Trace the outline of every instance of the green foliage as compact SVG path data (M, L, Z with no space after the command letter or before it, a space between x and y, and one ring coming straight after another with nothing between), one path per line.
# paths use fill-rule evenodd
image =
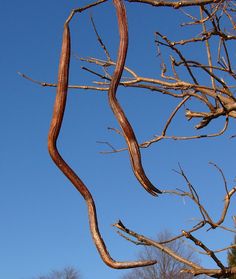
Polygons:
M236 266L236 247L233 247L229 250L228 255L228 265L231 267ZM231 279L236 279L236 275L234 275L229 278ZM234 238L234 243L231 243L235 245L236 245L236 235Z

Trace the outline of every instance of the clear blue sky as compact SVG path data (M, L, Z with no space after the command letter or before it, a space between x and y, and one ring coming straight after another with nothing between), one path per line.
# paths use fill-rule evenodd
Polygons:
M84 279L108 278L118 279L126 272L107 268L100 259L90 237L85 203L79 194L55 166L48 155L47 146L47 136L55 93L55 88L43 88L24 79L17 75L17 70L41 81L56 82L58 62L63 24L72 9L90 3L86 1L57 1L53 0L29 1L18 1L14 0L1 2L0 17L1 50L0 54L1 76L0 127L1 127L0 148L0 279L28 279L71 264L80 271ZM96 201L101 231L112 257L118 260L135 260L141 247L135 247L118 236L111 225L120 218L130 229L154 238L157 233L167 229L174 233L191 226L191 217L199 217L191 202L165 196L154 198L145 192L132 175L127 152L109 155L98 154L107 147L95 143L100 140L109 141L118 147L124 147L124 142L121 137L106 130L107 126L119 128L108 105L106 94L89 91L80 91L70 90L68 104L59 144L59 148L64 156L90 189ZM222 206L223 185L219 175L213 168L208 166L208 161L213 161L223 168L231 187L235 174L235 140L228 140L230 132L221 138L188 142L163 141L142 152L145 169L153 182L162 189L172 189L185 186L184 181L171 169L177 169L179 162L203 197L203 202L208 202L207 207L216 219ZM143 75L158 76L160 62L156 57L156 50L154 44L154 33L157 29L176 37L175 28L180 21L171 10L143 8L137 4L127 4L128 10L131 40L128 59L128 65ZM91 76L80 70L82 63L75 59L75 55L105 58L98 45L89 20L89 15L92 14L113 58L115 60L118 40L114 8L110 2L75 17L71 24L73 53L70 79L72 84L88 84L91 80ZM137 134L139 141L148 139L160 132L164 122L173 107L170 99L161 97L157 94L139 90L129 90L121 88L118 95ZM210 248L220 248L232 241L233 235L228 233L215 237L210 231L205 238ZM183 129L195 125L184 120L183 116L178 124L179 134L183 134ZM235 214L235 203L229 215ZM207 259L203 259L202 265L209 263ZM201 57L196 48L195 55ZM227 224L232 224L230 217ZM209 128L214 130L214 125Z

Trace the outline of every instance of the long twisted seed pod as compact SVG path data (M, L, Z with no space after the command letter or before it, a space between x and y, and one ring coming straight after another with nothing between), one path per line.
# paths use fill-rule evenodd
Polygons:
M64 112L66 104L68 84L69 71L70 55L70 33L68 24L66 23L64 27L63 40L62 44L62 48L59 66L58 79L58 84L52 119L49 131L48 138L48 148L50 155L57 166L72 183L84 198L87 204L89 217L90 229L93 239L98 251L100 254L103 261L110 267L118 269L131 268L151 265L156 263L156 261L146 261L124 262L118 262L113 260L109 254L99 231L97 219L96 210L95 204L91 194L86 186L76 174L64 160L61 156L57 148L57 141L60 131L61 126L63 119Z
M122 130L127 144L131 163L133 171L136 177L143 187L151 194L155 196L159 193L163 193L155 187L150 181L147 177L142 166L140 150L138 145L137 140L131 125L128 120L116 97L116 93L122 74L125 64L128 46L128 29L125 6L121 0L114 0L115 7L116 7L118 22L120 37L120 43L118 53L117 62L112 79L110 85L108 94L109 98L109 102L113 112L118 121L120 126Z

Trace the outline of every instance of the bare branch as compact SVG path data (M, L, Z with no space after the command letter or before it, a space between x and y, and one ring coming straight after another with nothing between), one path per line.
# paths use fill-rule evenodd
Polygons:
M195 6L200 6L215 3L221 2L221 0L192 0L172 1L164 0L160 1L156 0L127 0L130 2L134 2L148 4L157 7L171 7L177 9L182 7Z
M150 245L159 249L180 262L185 264L193 268L194 268L198 269L202 267L180 256L175 252L168 247L164 245L150 239L131 230L124 226L124 225L120 220L118 223L114 224L114 226L122 231L135 238L140 242L145 244Z
M186 238L187 238L194 242L195 244L196 245L202 248L207 254L208 255L214 260L219 267L220 268L223 270L225 270L225 267L221 262L215 255L216 254L200 241L192 235L192 234L185 231L182 231L182 232Z
M97 37L97 39L99 43L104 51L108 61L111 61L111 57L105 45L102 40L102 39L97 30L94 20L93 20L92 16L90 17L94 31Z

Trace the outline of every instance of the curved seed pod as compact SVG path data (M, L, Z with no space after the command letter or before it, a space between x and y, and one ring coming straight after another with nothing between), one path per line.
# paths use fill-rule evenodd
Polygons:
M52 119L49 131L48 138L48 149L51 157L57 166L72 183L84 198L87 204L90 227L91 235L92 233L93 240L102 259L108 266L118 269L131 268L151 265L156 263L156 261L145 261L123 262L118 262L112 259L108 252L99 230L98 224L95 204L92 196L88 189L82 181L77 175L64 160L61 156L57 148L57 141L60 131L61 126L63 119L64 112L66 104L68 84L69 71L70 55L70 33L68 24L65 24L64 29L63 37L62 48L59 67L58 78L58 84Z
M116 97L116 93L122 74L125 64L128 46L128 28L126 14L125 6L121 0L113 0L114 4L116 8L117 14L120 37L120 41L118 53L117 62L111 81L108 93L109 101L111 107L114 114L117 119L122 130L127 144L131 163L133 171L136 177L143 187L151 194L155 196L158 194L163 193L155 187L150 181L147 177L142 166L141 156L138 143L135 135L131 125L128 120L125 114Z

